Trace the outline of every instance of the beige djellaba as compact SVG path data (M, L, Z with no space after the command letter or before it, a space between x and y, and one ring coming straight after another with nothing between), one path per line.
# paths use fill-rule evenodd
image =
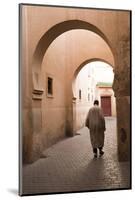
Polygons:
M105 121L103 113L100 107L95 105L95 106L92 107L89 111L86 119L85 126L89 128L90 132L90 136L92 147L95 148L103 147L104 145L104 132L106 128L105 127Z

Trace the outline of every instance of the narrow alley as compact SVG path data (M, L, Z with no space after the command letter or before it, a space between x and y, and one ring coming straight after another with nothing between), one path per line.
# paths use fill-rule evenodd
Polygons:
M39 159L34 163L23 167L23 194L49 193L70 192L88 191L108 189L130 188L130 167L129 162L118 162L117 158L116 123L116 118L110 117L106 117L105 147L104 148L105 154L100 158L93 158L93 155L90 141L89 130L85 127L77 132L76 136L69 138L64 139L45 151L44 152L44 157Z

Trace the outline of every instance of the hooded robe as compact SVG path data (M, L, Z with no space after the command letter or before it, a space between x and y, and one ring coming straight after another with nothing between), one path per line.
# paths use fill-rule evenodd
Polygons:
M85 126L87 126L89 128L90 132L90 136L92 147L95 148L103 147L104 145L104 137L105 125L105 121L101 108L95 105L95 106L92 107L89 111L86 119Z

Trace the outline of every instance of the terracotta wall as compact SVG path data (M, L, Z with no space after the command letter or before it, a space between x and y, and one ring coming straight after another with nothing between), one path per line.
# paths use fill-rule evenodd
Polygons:
M22 97L23 123L22 127L23 131L24 145L24 151L23 156L25 161L28 162L38 159L44 149L66 135L73 135L74 123L73 94L72 85L76 71L81 64L88 59L98 58L103 59L108 62L114 67L115 79L114 85L113 85L116 96L129 96L129 75L127 80L120 77L126 75L125 74L130 72L129 51L129 12L94 10L84 9L47 7L33 6L22 6L21 15L21 28L22 32L21 39L22 44L21 49L22 55L21 59L22 81ZM54 79L54 97L49 99L46 95L46 78L47 74L51 75ZM84 29L87 31L68 31L73 28L80 29ZM60 26L57 26L59 23L70 20L74 20L74 22L64 23ZM121 110L120 103L117 109ZM56 28L51 29L56 24ZM120 113L117 118L121 118ZM122 104L126 105L125 100ZM124 152L127 150L125 146ZM124 46L127 49L123 50ZM102 36L105 40L101 39ZM121 85L123 86L121 90Z

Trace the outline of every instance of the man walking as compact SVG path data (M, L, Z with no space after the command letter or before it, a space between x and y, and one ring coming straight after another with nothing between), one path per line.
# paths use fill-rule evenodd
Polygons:
M105 153L103 152L104 140L104 131L106 130L105 125L105 121L101 108L99 106L99 102L100 101L96 100L94 101L94 105L89 111L86 119L85 126L89 128L90 134L91 143L93 148L94 157L97 158L98 151L99 149L99 156L101 156Z

